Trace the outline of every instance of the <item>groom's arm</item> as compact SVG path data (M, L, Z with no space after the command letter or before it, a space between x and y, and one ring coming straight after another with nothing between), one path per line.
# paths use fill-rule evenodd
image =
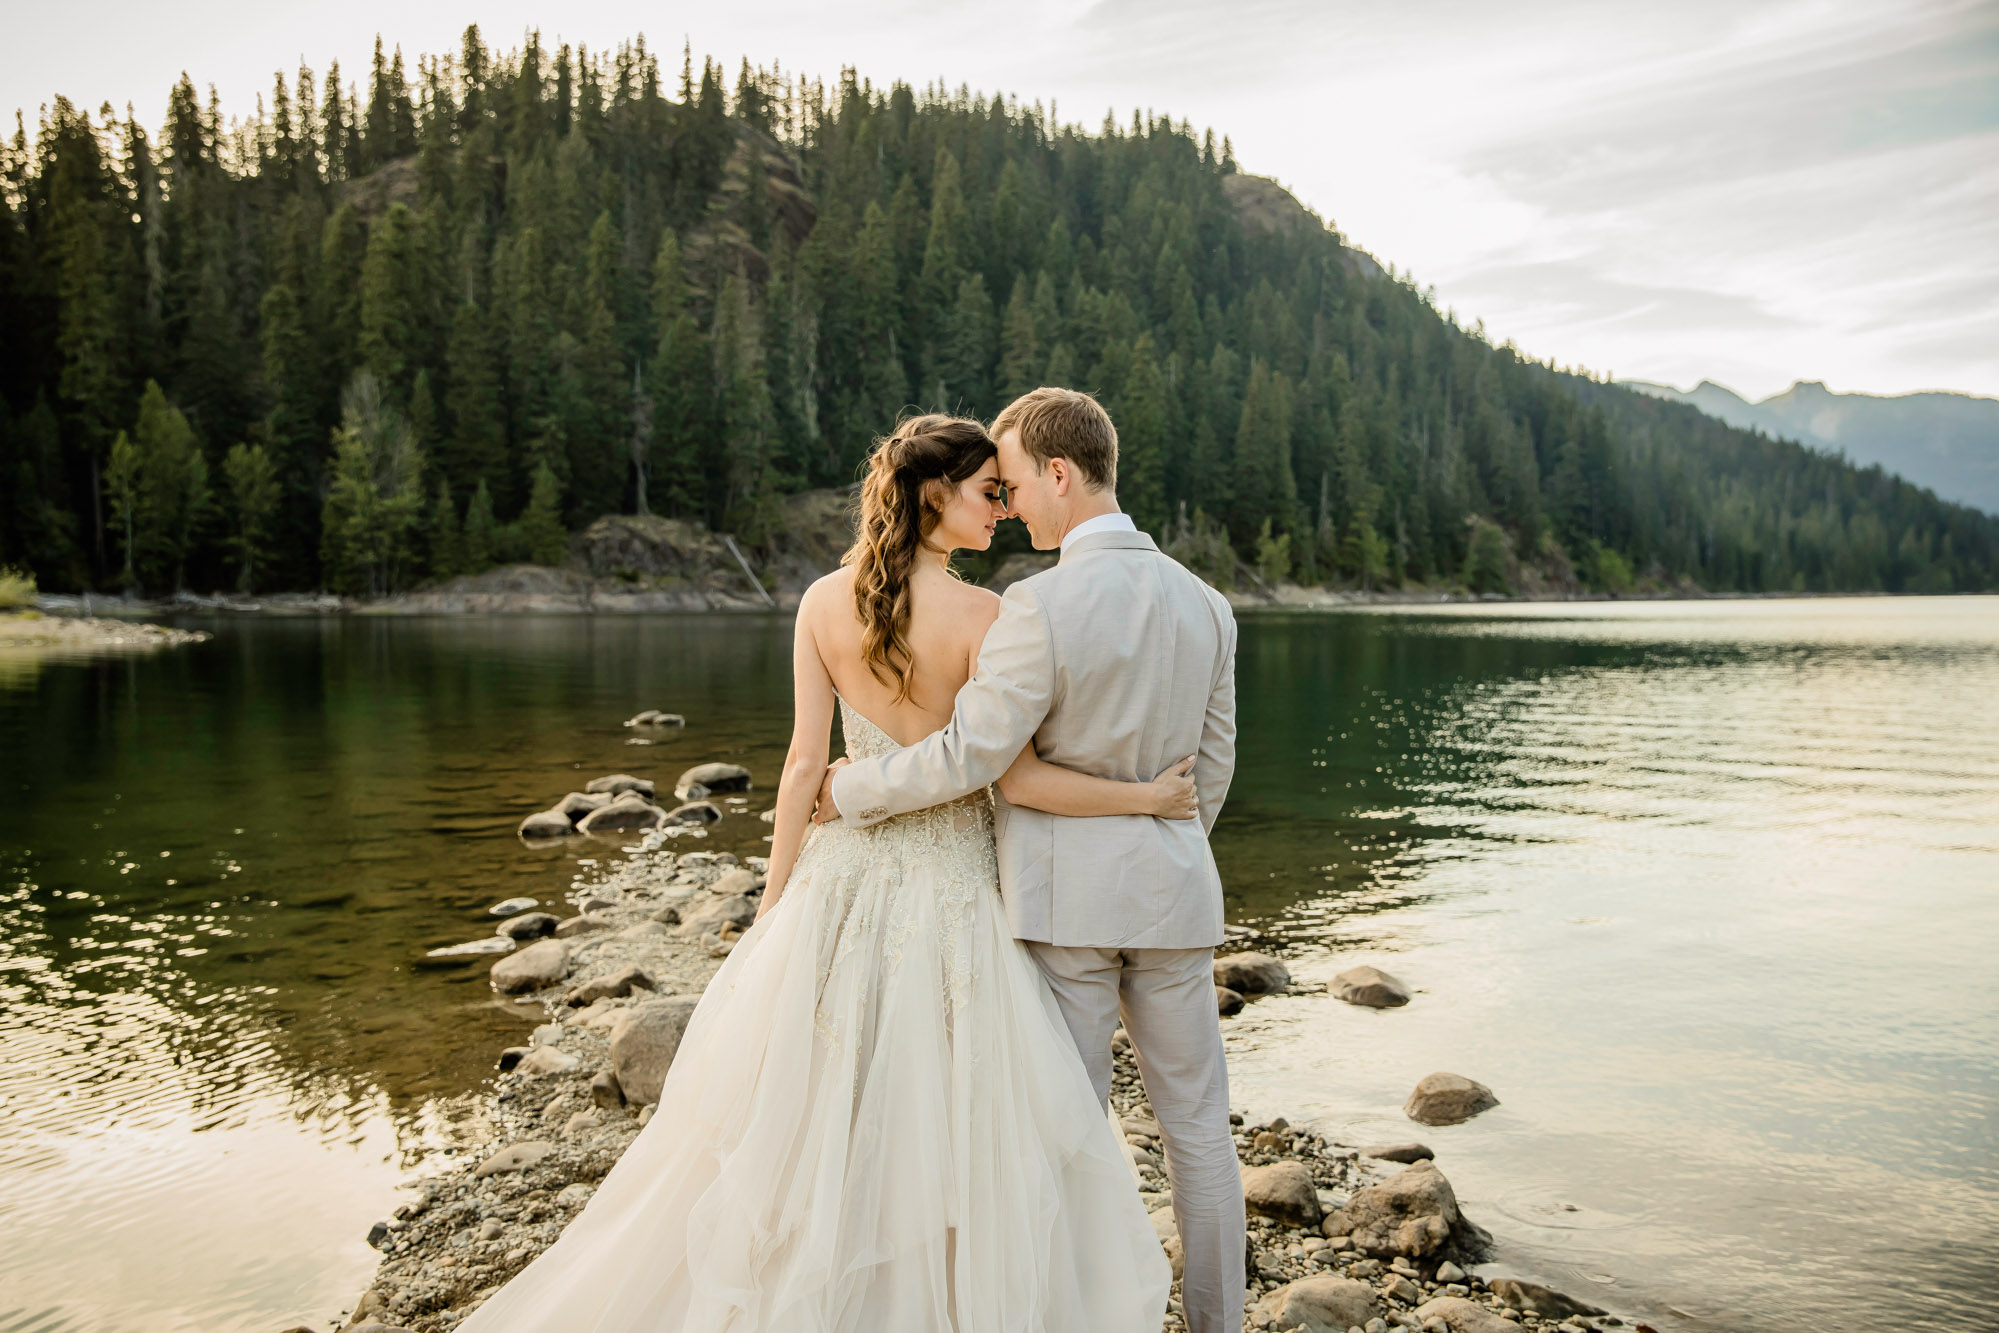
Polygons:
M950 801L989 785L1005 772L1045 719L1054 693L1052 641L1047 619L1031 590L1018 583L1003 598L1001 611L983 641L976 673L958 692L950 724L915 745L839 768L831 782L832 799L842 821L850 827L866 827L890 817Z
M1231 782L1236 760L1236 710L1234 665L1237 642L1237 630L1232 614L1224 609L1225 629L1221 654L1206 710L1195 770L1201 818L1205 831L1212 833Z

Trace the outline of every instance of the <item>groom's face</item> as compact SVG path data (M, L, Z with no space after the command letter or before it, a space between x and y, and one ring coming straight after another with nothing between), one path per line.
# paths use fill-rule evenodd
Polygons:
M996 440L1000 473L1010 496L1009 516L1021 519L1028 529L1032 546L1039 550L1054 550L1060 543L1060 509L1063 501L1057 492L1055 471L1051 468L1040 469L1022 447L1018 430L1008 430Z

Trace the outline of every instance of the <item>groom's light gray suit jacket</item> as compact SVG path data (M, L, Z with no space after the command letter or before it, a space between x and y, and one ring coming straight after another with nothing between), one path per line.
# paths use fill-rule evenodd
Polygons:
M1221 884L1207 838L1227 792L1235 764L1235 622L1226 600L1137 532L1110 531L1073 540L1055 567L1010 587L984 643L976 674L960 691L948 726L913 746L847 766L834 776L833 798L846 824L859 827L965 795L996 781L1030 740L1049 763L1112 779L1144 782L1177 760L1195 754L1201 818L1175 821L1143 816L1061 817L996 800L996 833L1003 895L1015 937L1065 946L1107 948L1209 948L1224 938Z

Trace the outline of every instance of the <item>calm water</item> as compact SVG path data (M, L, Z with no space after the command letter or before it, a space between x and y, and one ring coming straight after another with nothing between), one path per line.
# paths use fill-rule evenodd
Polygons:
M1999 1329L1999 598L1477 608L1246 621L1240 664L1244 765L1217 836L1234 919L1281 941L1304 981L1373 960L1417 989L1407 1009L1373 1014L1307 992L1259 1003L1228 1028L1238 1104L1368 1142L1422 1136L1511 1267L1685 1330ZM148 658L0 667L0 1332L322 1326L362 1288L373 1265L361 1237L431 1150L477 1135L476 1096L495 1052L535 1017L490 997L480 964L425 967L423 950L488 933L490 902L522 893L552 903L613 846L525 850L508 835L517 818L601 771L671 778L691 762L728 757L774 779L788 730L788 625L758 618L217 622L214 642ZM1415 1079L1440 1068L1479 1077L1503 1104L1463 1127L1421 1131L1398 1112ZM618 722L641 706L686 712L686 734L635 748ZM751 851L767 827L739 815L706 845Z

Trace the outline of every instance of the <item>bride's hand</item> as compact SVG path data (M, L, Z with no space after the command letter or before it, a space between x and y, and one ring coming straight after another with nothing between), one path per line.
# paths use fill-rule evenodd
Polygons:
M1198 794L1195 779L1191 774L1196 760L1191 756L1170 766L1149 783L1142 784L1146 795L1146 806L1142 812L1160 818L1181 820L1194 818L1199 814Z

